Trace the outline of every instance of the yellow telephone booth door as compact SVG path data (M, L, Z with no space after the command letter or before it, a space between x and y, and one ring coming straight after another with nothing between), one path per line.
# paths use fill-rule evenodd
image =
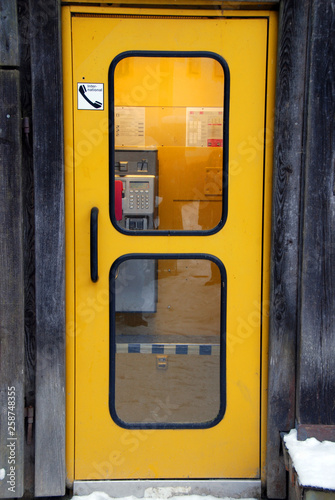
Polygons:
M275 32L275 14L262 12L225 15L216 11L155 11L134 9L64 7L64 58L66 146L68 370L68 469L70 480L103 480L209 478L260 478L262 457L264 374L267 326L261 319L268 286L271 154Z

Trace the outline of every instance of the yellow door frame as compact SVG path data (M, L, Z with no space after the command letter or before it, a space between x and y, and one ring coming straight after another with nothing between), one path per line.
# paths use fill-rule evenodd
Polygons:
M71 485L75 478L74 463L75 419L75 337L80 334L75 324L75 297L74 276L75 272L74 229L74 189L73 166L75 154L73 142L73 111L75 104L75 97L72 91L72 31L71 22L72 16L76 13L87 15L118 15L167 16L200 17L204 16L217 17L217 11L192 9L188 10L163 9L155 10L147 6L138 8L102 7L89 7L73 6L63 7L63 49L64 71L64 103L65 149L66 242L66 292L67 296L66 305L67 328L66 337L67 359L67 426L66 430L67 440L66 456L68 481ZM266 18L268 22L268 55L266 101L266 130L262 131L258 137L249 138L245 145L241 144L241 158L262 146L262 142L266 136L266 149L264 163L266 175L264 181L264 203L263 246L262 316L261 371L261 441L260 445L261 457L261 478L264 479L266 431L267 354L268 348L268 315L270 238L272 141L273 135L273 122L275 75L276 38L277 16L275 12L255 11L231 11L227 12L221 11L219 16ZM238 160L230 164L230 169L237 171L239 167ZM239 340L243 341L242 336Z

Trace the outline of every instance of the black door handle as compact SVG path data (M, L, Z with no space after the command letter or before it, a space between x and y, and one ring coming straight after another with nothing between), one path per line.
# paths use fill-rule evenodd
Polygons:
M95 207L91 208L90 229L90 261L91 279L94 283L98 281L98 217L99 209Z

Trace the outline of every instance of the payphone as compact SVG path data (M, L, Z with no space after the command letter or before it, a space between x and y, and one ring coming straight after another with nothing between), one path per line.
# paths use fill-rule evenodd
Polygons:
M122 181L122 218L120 222L121 227L131 231L136 230L144 230L157 228L158 223L156 201L158 179L157 156L157 150L122 150L115 150L115 181Z
M115 151L115 183L122 183L122 196L120 200L122 204L122 212L117 218L121 227L130 231L139 231L157 228L158 222L156 202L158 174L157 150L128 150L122 149ZM157 299L156 284L156 263L148 258L135 261L127 260L121 263L118 270L116 282L115 307L116 312L155 312Z
M122 180L123 187L122 198L122 210L124 227L129 230L139 230L152 229L154 226L153 216L154 218L154 202L155 176L149 175L144 176L134 175L127 175Z

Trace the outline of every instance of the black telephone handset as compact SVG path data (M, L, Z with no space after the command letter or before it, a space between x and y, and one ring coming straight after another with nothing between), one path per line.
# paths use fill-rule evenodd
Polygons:
M83 98L93 107L97 109L102 107L102 103L98 101L93 102L85 95L87 91L85 86L84 85L80 85L79 87L79 91Z

